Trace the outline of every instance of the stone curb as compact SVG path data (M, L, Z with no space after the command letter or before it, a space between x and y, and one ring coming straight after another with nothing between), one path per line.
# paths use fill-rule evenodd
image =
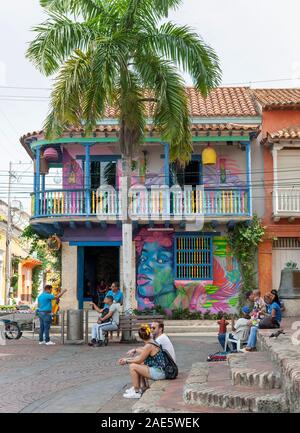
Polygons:
M268 369L265 366L267 360L259 359L259 362L255 359L255 354L253 359L249 359L249 354L234 354L228 356L228 362L230 369L230 376L233 385L257 386L262 389L268 390L269 389L279 389L281 386L281 376L279 372L275 372L273 366ZM251 367L251 362L254 360L260 364L262 368L255 368Z
M280 335L277 340L269 338L270 330L260 330L258 334L258 345L269 352L281 375L282 385L290 412L300 413L300 345L293 345L291 339L292 334L288 335Z
M185 403L192 405L215 407L226 409L237 409L241 411L266 413L281 412L286 412L286 407L284 398L284 394L276 391L263 394L260 390L261 395L257 395L258 393L255 389L251 388L246 392L238 389L230 390L215 388L207 382L209 371L209 366L204 363L194 364L184 388L183 397Z

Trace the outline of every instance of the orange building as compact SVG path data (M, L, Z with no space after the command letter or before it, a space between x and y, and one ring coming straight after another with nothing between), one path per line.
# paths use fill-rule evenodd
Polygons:
M300 89L256 89L254 93L262 114L262 122L261 143L263 147L264 163L264 215L263 222L266 227L266 233L263 243L259 246L258 261L259 286L263 294L270 289L279 289L281 271L288 261L296 262L300 269Z

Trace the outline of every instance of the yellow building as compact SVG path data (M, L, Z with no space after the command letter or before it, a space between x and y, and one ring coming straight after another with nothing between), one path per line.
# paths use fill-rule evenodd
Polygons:
M11 231L11 242L10 246L11 252L11 268L13 258L19 258L20 260L18 264L18 284L17 293L15 293L17 299L31 302L32 284L32 269L42 263L34 258L29 257L29 247L22 242L21 241L20 237L24 228L29 222L29 215L26 213L17 209L13 209L13 216ZM0 305L3 305L7 299L5 295L5 276L6 272L5 268L6 258L6 239L8 206L4 201L0 200ZM14 275L12 271L10 275Z

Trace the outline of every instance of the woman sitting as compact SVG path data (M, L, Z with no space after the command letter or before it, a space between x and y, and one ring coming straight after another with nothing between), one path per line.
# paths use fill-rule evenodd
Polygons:
M160 380L165 379L165 369L166 365L164 356L161 350L157 345L152 338L150 326L146 324L141 326L138 332L139 336L144 342L144 346L139 355L133 358L123 358L119 360L119 364L122 365L129 364L129 368L133 387L128 389L123 396L125 398L140 398L142 394L141 383L145 382L145 379Z
M266 306L266 316L259 322L258 326L252 326L250 332L249 338L248 339L246 348L241 351L245 352L250 352L256 350L257 332L258 328L263 329L271 329L280 327L281 317L281 313L280 302L277 293L269 292L265 295L264 299Z

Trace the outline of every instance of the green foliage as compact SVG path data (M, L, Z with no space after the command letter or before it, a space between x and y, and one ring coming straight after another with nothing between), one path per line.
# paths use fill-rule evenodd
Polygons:
M285 265L284 269L293 270L298 270L298 266L297 263L292 261L288 261Z
M55 251L49 251L47 244L47 238L38 234L33 230L32 226L28 225L23 231L21 238L25 241L30 242L30 248L29 255L34 255L42 264L34 268L32 274L32 295L33 299L36 299L40 285L43 273L46 269L51 269L52 273L52 277L49 283L55 283L60 284L61 266L61 250Z
M256 283L255 264L258 245L262 242L263 237L265 233L265 229L256 215L255 215L249 225L246 225L242 222L235 225L234 229L229 232L229 241L234 255L238 261L240 270L242 277L242 286L239 293L239 305L240 309L246 302L245 293L256 288Z
M30 44L27 55L30 61L45 75L57 74L51 98L51 109L45 123L46 136L60 135L63 129L71 124L84 127L88 135L94 126L103 119L107 103L115 106L119 114L120 133L119 140L121 151L124 157L131 159L144 137L147 113L146 106L147 102L157 102L153 111L153 122L163 139L170 142L171 158L179 161L183 164L189 161L192 149L192 141L187 97L181 71L190 74L196 88L205 96L210 89L217 87L221 80L221 72L217 55L199 36L195 31L187 26L181 26L167 20L169 11L179 6L183 0L110 0L106 1L80 0L39 0L48 19L34 28L35 38ZM149 89L149 94L145 98L144 90Z
M140 316L145 315L159 314L163 315L165 319L180 320L218 320L218 314L212 313L208 310L203 314L197 311L192 312L188 309L177 308L172 310L172 317L167 317L163 308L159 306L156 306L155 309L135 310L134 309L133 314ZM227 313L222 313L227 321L231 318L231 315Z
M11 311L15 311L16 309L17 308L13 305L0 305L0 311L6 311L10 312Z

